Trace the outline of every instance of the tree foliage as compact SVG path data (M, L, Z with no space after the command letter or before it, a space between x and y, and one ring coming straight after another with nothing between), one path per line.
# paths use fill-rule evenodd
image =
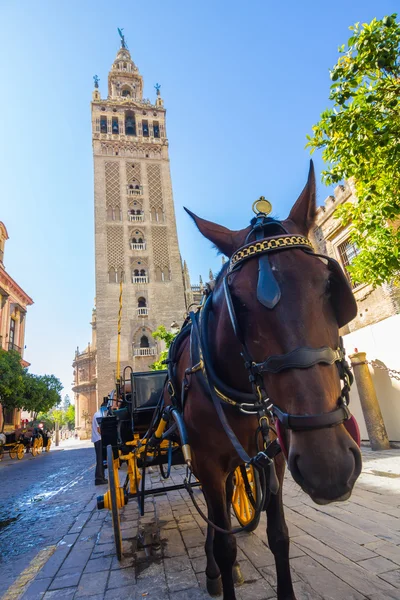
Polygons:
M61 399L60 393L63 387L59 379L52 375L46 375L40 376L29 373L21 366L21 357L19 353L13 350L7 351L0 349L0 403L3 410L22 409L32 412L35 416L40 412L46 412L58 404Z
M166 365L164 362L167 358L168 354L168 350L177 334L176 332L170 332L166 329L164 325L160 325L152 334L153 337L158 340L164 341L166 348L160 354L159 360L151 364L150 367L153 370L161 370L166 369Z
M24 380L24 396L21 409L22 408L33 413L36 415L40 412L46 413L60 402L61 398L60 393L62 389L62 383L53 375L47 375L41 376L28 373L25 373Z
M65 418L66 424L70 430L75 428L75 406L71 404L70 404L65 411Z
M17 408L22 408L24 395L24 379L25 373L21 363L21 358L18 352L13 350L7 351L0 349L0 402L3 412L4 417L4 410L11 410ZM4 428L4 418L3 419L3 430Z
M371 283L376 286L392 280L399 281L400 265L399 255L400 239L400 94L400 24L395 13L380 20L374 19L370 23L356 24L350 28L352 34L347 43L339 48L340 57L331 71L332 84L329 98L334 106L323 112L318 123L313 128L313 135L308 137L308 145L312 152L317 148L323 149L323 158L326 164L322 179L329 185L354 177L357 199L355 203L344 203L337 212L344 226L350 224L351 238L361 250L349 269L355 281Z

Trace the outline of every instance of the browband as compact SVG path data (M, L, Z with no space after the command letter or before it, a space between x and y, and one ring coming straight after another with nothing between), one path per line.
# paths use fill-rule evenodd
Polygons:
M228 270L228 274L240 263L248 258L258 254L264 254L269 252L293 248L307 249L309 251L313 252L313 247L311 242L306 237L299 235L276 235L262 240L250 243L242 247L231 256Z

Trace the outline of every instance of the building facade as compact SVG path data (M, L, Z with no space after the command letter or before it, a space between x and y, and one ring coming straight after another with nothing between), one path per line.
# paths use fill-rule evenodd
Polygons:
M82 352L77 347L73 363L73 372L74 380L72 389L75 395L75 425L81 439L87 438L90 432L91 420L94 414L97 410L97 399L96 395L97 379L97 372L96 323L96 309L94 308L92 312L92 319L91 323L92 331L92 340Z
M29 296L6 271L4 263L4 257L5 245L8 238L8 234L4 224L0 221L0 347L5 351L14 350L20 354L22 365L26 367L30 364L24 360L25 334L26 319L27 307L33 304L33 300ZM4 417L4 431L13 430L20 425L20 421L21 415L19 410L15 409L10 411L1 411L0 418L0 430L2 429Z
M336 209L344 202L355 202L355 192L353 184L350 180L343 185L337 186L334 191L334 195L328 197L325 201L323 206L318 207L317 212L316 226L314 230L314 240L320 252L335 258L341 265L347 275L352 286L354 295L358 306L358 316L342 329L342 336L364 327L379 322L400 312L400 288L387 284L374 289L372 285L365 284L354 285L346 269L358 252L357 248L350 240L350 234L349 227L343 227L339 219L335 218Z
M400 288L389 284L374 288L368 284L355 285L348 274L358 306L358 316L341 330L347 354L351 356L353 352L365 352L370 372L379 403L388 436L391 441L400 441L400 413L398 409L400 401L400 382L396 374L400 369L400 354L398 350L398 341L400 334ZM314 240L320 251L338 260L345 272L358 252L358 248L351 242L349 228L343 227L335 215L336 210L343 202L355 202L355 192L351 181L336 187L333 195L327 198L323 206L318 208ZM350 400L351 409L359 424L362 439L367 440L368 434L356 384L351 387Z
M91 108L94 170L96 305L97 359L97 403L114 388L117 363L117 330L120 291L118 282L123 281L121 336L121 369L130 364L136 372L147 370L162 349L150 334L161 324L169 328L172 322L182 323L186 309L181 261L177 237L166 130L166 114L159 88L156 84L157 95L154 104L143 98L143 80L123 40L108 76L108 98L101 97L96 76Z

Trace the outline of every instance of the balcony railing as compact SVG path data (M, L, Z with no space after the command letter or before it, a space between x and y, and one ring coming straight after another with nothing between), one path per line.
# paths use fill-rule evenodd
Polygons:
M144 243L138 243L130 242L131 250L145 250L146 248L146 244Z
M144 221L144 213L138 214L134 214L128 213L128 215L129 221L134 222Z
M140 187L133 188L127 187L127 195L130 196L141 196L143 193L142 188Z
M14 350L18 352L20 354L22 354L22 348L11 342L9 342L8 346L8 350Z
M146 276L134 276L133 274L132 279L132 283L148 283L148 277Z
M138 316L147 316L148 314L148 308L146 307L139 307L138 306L137 311Z
M156 355L156 348L154 347L151 347L147 348L133 348L133 352L134 356L151 356Z

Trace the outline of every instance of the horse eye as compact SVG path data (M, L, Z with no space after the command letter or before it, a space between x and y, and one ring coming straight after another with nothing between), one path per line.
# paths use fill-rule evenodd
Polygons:
M329 296L331 292L331 281L329 278L326 282L325 289L325 294Z

